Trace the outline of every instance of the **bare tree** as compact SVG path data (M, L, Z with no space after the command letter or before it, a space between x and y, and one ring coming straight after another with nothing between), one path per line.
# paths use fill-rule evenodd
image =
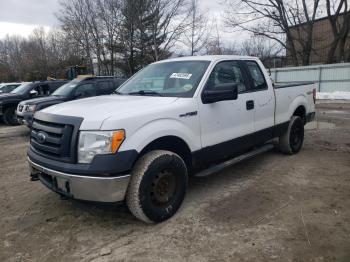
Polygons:
M251 33L255 35L266 37L277 42L286 49L289 54L294 65L304 64L305 65L309 64L310 56L312 49L312 38L315 20L318 12L319 0L310 1L304 0L227 0L227 6L228 10L225 19L228 26L232 28L237 28ZM297 26L303 23L305 26Z
M350 51L346 55L345 49L345 45L348 37L350 33L350 8L349 4L347 0L326 0L326 4L327 16L332 28L333 40L329 49L327 57L327 63L333 63L337 61L350 61Z
M92 64L94 58L97 62L97 74L115 74L117 67L129 75L134 73L146 64L169 57L171 48L185 28L184 23L187 12L184 12L186 8L186 0L80 0L61 0L61 7L62 11L57 15L62 25L63 30L69 34L86 53Z
M241 47L241 52L239 52L243 55L254 56L259 57L262 61L278 56L282 51L282 49L281 45L266 38L261 36L253 36L248 39L242 42Z
M97 0L96 9L97 7L97 13L100 19L102 25L101 27L103 31L103 37L105 38L104 45L108 52L109 56L106 60L107 64L109 64L109 68L106 64L106 69L110 68L110 74L115 75L116 58L117 50L116 44L119 40L120 29L122 21L121 16L121 12L122 0Z
M220 32L217 20L215 19L213 23L212 32L212 34L210 35L206 44L206 54L211 55L223 55L224 53L224 47L220 34Z
M119 49L123 57L123 63L119 65L129 76L134 73L144 66L152 62L169 57L171 54L171 49L185 28L186 16L186 0L124 0L122 11L122 27L120 37Z
M25 63L23 59L22 52L22 50L24 38L23 38L19 36L7 36L2 42L2 46L1 44L2 50L1 49L2 56L1 63L4 71L5 70L9 72L9 74L10 78L14 80L22 80L25 72Z
M24 38L16 36L7 37L3 40L0 40L0 81L45 80L48 76L58 78L65 77L65 67L79 63L81 59L78 51L74 46L70 45L67 36L61 31L52 31L47 33L41 28L36 28L28 38Z
M61 8L60 12L56 15L61 24L62 29L67 33L69 37L85 54L89 62L89 66L93 69L93 45L89 25L87 22L86 14L86 10L84 6L85 0L77 0L71 1L61 0L60 3Z
M157 61L166 58L171 53L170 49L171 50L185 31L187 27L188 18L189 14L188 8L190 7L187 0L151 0L151 6L152 12L156 14L151 25L151 33L153 41L154 60Z
M209 40L210 32L210 28L206 14L201 11L198 4L198 0L191 0L190 4L189 17L189 21L187 29L183 34L182 42L190 49L190 53L192 56L196 54L202 50L207 44Z

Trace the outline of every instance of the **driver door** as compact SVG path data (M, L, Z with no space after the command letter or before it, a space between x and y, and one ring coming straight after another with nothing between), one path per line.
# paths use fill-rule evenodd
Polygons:
M199 103L200 113L201 135L202 146L205 152L213 157L221 158L231 155L245 147L245 142L243 137L254 132L254 108L247 106L250 102L252 97L248 90L248 82L243 70L244 70L240 61L224 61L216 64L211 73L204 89L214 89L217 84L231 83L236 84L238 89L238 97L236 100L215 102L210 104L204 104L200 99Z

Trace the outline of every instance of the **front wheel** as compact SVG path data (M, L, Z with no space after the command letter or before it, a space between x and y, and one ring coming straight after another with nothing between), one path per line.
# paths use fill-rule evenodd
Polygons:
M15 112L16 110L16 108L14 107L9 107L4 111L3 118L4 123L8 125L19 125L19 123Z
M290 121L287 131L279 138L279 148L283 153L288 154L294 154L298 153L301 149L303 144L304 138L304 124L302 119L298 116L293 116Z
M133 215L139 219L147 223L156 223L164 221L173 216L180 207L185 195L188 181L188 174L186 166L182 158L173 152L162 150L154 150L141 157L136 163L132 171L131 179L129 185L126 196L126 201L129 208Z

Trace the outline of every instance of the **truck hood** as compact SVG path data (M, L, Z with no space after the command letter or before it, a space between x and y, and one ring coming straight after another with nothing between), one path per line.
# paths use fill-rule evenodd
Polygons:
M19 100L22 99L22 96L20 95L9 93L4 93L0 94L0 102L5 101L15 100Z
M80 117L84 118L81 128L87 130L95 130L100 129L104 121L110 117L118 117L123 118L129 115L132 115L139 112L143 113L172 103L178 99L177 97L165 97L143 96L117 95L110 95L106 96L101 96L83 99L78 100L55 105L42 110L41 112L53 114Z
M25 105L38 105L43 103L54 102L62 102L66 100L66 98L65 97L53 96L45 96L47 97L42 97L26 100L21 102L20 104Z

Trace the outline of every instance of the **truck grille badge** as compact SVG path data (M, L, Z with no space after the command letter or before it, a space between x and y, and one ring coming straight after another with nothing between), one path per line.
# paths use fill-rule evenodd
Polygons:
M38 132L37 135L36 139L38 143L42 144L45 143L46 139L46 135L42 132Z

